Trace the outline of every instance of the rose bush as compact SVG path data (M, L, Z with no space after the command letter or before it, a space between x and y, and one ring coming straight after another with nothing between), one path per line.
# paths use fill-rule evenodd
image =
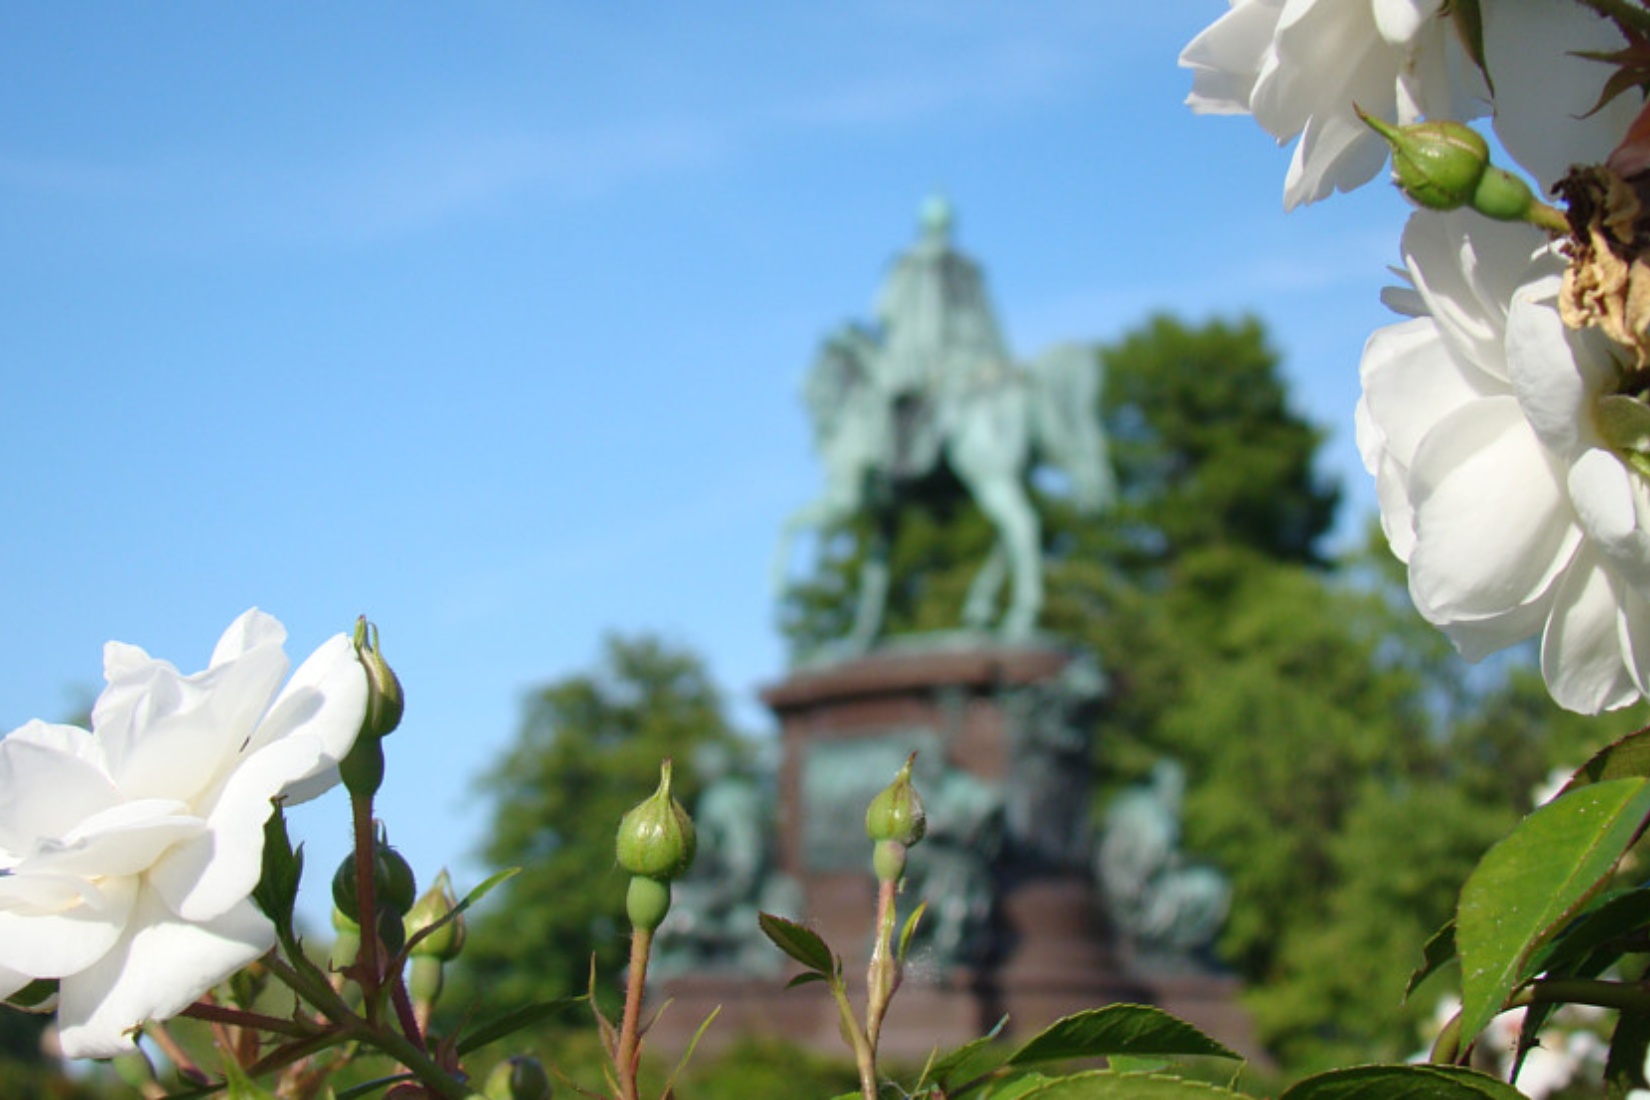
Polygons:
M329 788L362 723L367 681L351 641L342 633L325 642L287 681L286 631L276 619L254 609L240 616L220 638L206 670L187 676L134 646L109 642L104 655L106 686L93 707L91 730L33 721L0 740L0 996L10 996L34 979L58 979L60 1040L69 1057L109 1057L131 1048L134 1027L176 1014L231 973L262 955L275 941L271 924L248 898L260 877L264 827L276 798L299 802Z

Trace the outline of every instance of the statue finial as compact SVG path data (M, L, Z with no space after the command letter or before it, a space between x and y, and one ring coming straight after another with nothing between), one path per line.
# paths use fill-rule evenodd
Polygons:
M950 203L943 194L935 193L925 199L921 208L919 218L923 233L927 237L944 241L949 240L954 220L954 214Z

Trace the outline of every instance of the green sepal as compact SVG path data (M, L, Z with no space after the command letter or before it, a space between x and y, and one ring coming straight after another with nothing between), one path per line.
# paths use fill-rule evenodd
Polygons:
M254 902L273 924L282 943L288 943L293 937L293 918L303 866L302 846L292 847L282 807L277 800L263 828L263 846L260 878L251 895Z
M896 957L898 961L904 961L907 956L912 940L926 911L927 902L923 901L913 910L904 923L899 939Z

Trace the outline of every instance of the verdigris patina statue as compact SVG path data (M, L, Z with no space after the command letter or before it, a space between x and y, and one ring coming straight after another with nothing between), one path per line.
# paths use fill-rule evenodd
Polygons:
M1196 964L1210 946L1223 923L1230 903L1230 884L1212 867L1187 861L1180 849L1181 829L1180 818L1186 780L1184 767L1167 759L1154 765L1148 782L1119 794L1107 811L1096 855L1096 874L1115 925L1143 962L1163 968Z
M996 625L1008 637L1026 636L1034 629L1043 598L1038 522L1025 486L1032 466L1044 461L1066 471L1077 507L1097 511L1114 493L1098 411L1102 368L1091 350L1075 346L1056 347L1023 366L1013 362L987 296L980 268L951 245L952 213L944 200L930 199L923 209L920 240L894 264L879 298L875 326L844 325L825 339L805 382L805 395L827 479L824 494L787 519L775 558L775 587L784 590L794 536L807 529L825 529L867 510L877 516L879 535L865 556L852 628L840 648L848 654L866 651L881 629L889 581L888 536L904 492L945 462L992 523L998 536L991 554L971 585L962 614L963 625L974 630ZM1011 581L1010 598L998 620L997 607L1003 584Z

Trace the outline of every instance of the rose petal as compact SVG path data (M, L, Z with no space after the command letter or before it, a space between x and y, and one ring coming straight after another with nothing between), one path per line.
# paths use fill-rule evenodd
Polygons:
M1615 574L1626 584L1642 595L1650 595L1650 498L1643 480L1631 473L1616 455L1601 448L1586 451L1573 465L1568 476L1568 491L1583 530Z
M1541 656L1542 671L1551 694L1562 707L1589 715L1630 704L1639 696L1633 679L1624 665L1618 629L1618 617L1622 595L1596 551L1584 544L1559 586L1542 641Z
M231 768L288 670L288 661L281 649L259 648L243 654L232 661L191 677L157 678L153 704L134 713L128 736L117 751L110 747L112 776L128 798L171 797L193 802Z
M0 1000L7 999L36 979L30 976L0 965Z
M93 889L77 878L53 882L54 876L12 875L0 878L0 965L37 977L60 977L82 970L104 955L119 939L129 919L138 890L136 877L105 878ZM72 891L76 900L60 911L43 911L32 908L10 908L21 896L40 898L40 888Z
M1410 471L1410 494L1416 513L1417 544L1410 560L1410 587L1425 618L1439 624L1497 616L1543 597L1573 555L1581 534L1571 519L1564 485L1512 397L1486 398L1452 412L1423 440Z
M283 649L287 637L287 630L277 619L253 607L243 613L227 627L215 647L208 668L215 668L235 660L255 650L268 648Z
M301 774L292 778L285 793L288 804L297 804L317 796L337 783L335 766L352 748L365 714L368 688L365 672L350 638L340 633L327 640L298 668L259 726L249 747L252 751L299 732L317 739L319 752L314 762Z
M185 804L171 800L140 800L123 803L91 816L64 836L60 847L54 844L17 866L20 871L82 876L93 881L108 876L137 875L151 866L168 848L181 841L205 832L207 822L188 813Z
M319 739L299 735L279 741L244 759L231 775L206 823L207 831L175 846L150 869L148 880L152 888L180 918L197 921L215 918L248 896L260 878L264 825L272 812L271 799L296 777L305 773L321 755Z
M1418 211L1407 221L1401 242L1408 274L1440 334L1457 359L1456 373L1475 369L1504 383L1509 379L1506 358L1507 321L1512 296L1530 277L1561 268L1542 233L1527 225L1489 221L1469 211L1448 213ZM1478 383L1487 392L1494 388Z
M0 847L17 859L33 849L41 837L59 838L85 818L117 804L120 795L101 765L101 755L91 734L78 728L34 721L14 731L0 742ZM0 854L0 867L9 862Z
M1237 4L1189 42L1179 57L1179 66L1193 70L1193 87L1185 102L1194 112L1206 114L1246 114L1260 68L1260 62L1271 43L1284 0L1254 0Z
M1504 384L1470 367L1462 370L1431 319L1417 319L1377 329L1366 343L1360 369L1364 389L1360 406L1365 408L1370 427L1374 429L1360 444L1367 469L1376 470L1380 452L1389 453L1400 465L1410 465L1422 441L1446 415L1485 396L1507 392Z
M131 1030L148 1021L172 1017L244 965L260 957L274 942L273 926L250 902L243 902L213 921L186 923L172 917L160 899L146 890L134 911L129 934L95 964L62 980L58 1016L61 1043L66 1058L111 1058L132 1049Z
M1537 279L1518 291L1513 300L1508 319L1506 350L1509 375L1527 418L1547 449L1564 461L1572 461L1585 449L1601 445L1591 414L1594 400L1613 384L1616 371L1606 342L1598 333L1578 333L1563 324L1555 304L1561 278L1554 273Z

